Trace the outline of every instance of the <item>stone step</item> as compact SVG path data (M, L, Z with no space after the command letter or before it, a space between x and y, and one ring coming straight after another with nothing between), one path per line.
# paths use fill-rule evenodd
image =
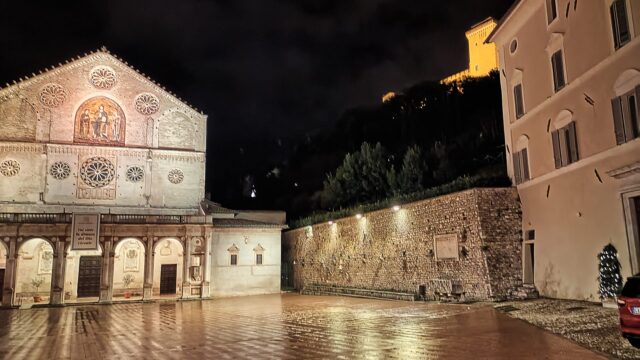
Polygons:
M314 284L306 286L302 291L302 294L311 295L332 295L345 296L369 298L386 299L413 301L415 300L415 294L411 293L406 293L369 289L365 289L341 287Z

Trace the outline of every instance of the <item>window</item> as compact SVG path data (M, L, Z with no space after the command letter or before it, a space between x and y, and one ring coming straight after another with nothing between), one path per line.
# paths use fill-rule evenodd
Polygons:
M627 15L625 0L615 0L611 5L610 10L612 29L612 33L614 40L614 45L616 50L618 49L630 41L631 37Z
M513 89L514 93L514 97L515 113L517 119L522 117L524 114L524 105L523 98L522 83L515 85Z
M520 184L526 181L530 180L530 176L528 162L528 153L526 148L518 151L513 154L513 160L514 176L516 185Z
M640 85L633 90L613 99L612 100L612 106L616 141L618 145L634 139L640 135Z
M566 84L562 50L558 50L552 55L551 59L555 92L557 92L563 88Z
M546 4L547 16L548 24L551 24L557 17L557 7L556 0L546 0Z
M238 264L237 263L238 255L236 254L231 254L230 257L230 265L234 266Z
M256 254L256 265L262 265L263 263L263 254Z
M559 129L552 132L552 139L554 159L556 169L566 166L579 160L577 142L575 121L573 121L562 128Z

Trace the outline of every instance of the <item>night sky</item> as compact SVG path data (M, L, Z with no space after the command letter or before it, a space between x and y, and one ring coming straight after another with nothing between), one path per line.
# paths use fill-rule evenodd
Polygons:
M437 1L415 0L338 0L320 1L304 0L130 1L51 1L47 2L3 1L0 5L0 85L104 45L111 51L210 116L207 188L215 194L217 185L225 183L225 172L233 164L240 149L258 143L276 142L301 136L332 125L348 107L378 103L385 92L400 89L425 80L436 80L467 67L468 60L464 32L471 25L489 16L500 18L514 0L467 0Z

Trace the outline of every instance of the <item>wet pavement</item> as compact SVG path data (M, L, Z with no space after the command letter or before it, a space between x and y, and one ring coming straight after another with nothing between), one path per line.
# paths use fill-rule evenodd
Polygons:
M245 358L258 359L349 359L356 358L379 359L471 359L604 359L598 355L558 336L496 311L490 306L447 305L334 297L308 296L286 294L185 302L140 303L0 311L0 359L131 359L182 359L186 358L231 359Z

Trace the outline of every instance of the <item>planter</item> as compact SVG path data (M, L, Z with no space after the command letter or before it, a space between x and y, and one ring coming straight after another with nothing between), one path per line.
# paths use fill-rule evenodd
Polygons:
M124 293L124 298L127 299L131 298L131 293L127 291L127 292Z
M42 301L42 297L37 295L35 296L33 296L33 300L36 304L37 303Z

